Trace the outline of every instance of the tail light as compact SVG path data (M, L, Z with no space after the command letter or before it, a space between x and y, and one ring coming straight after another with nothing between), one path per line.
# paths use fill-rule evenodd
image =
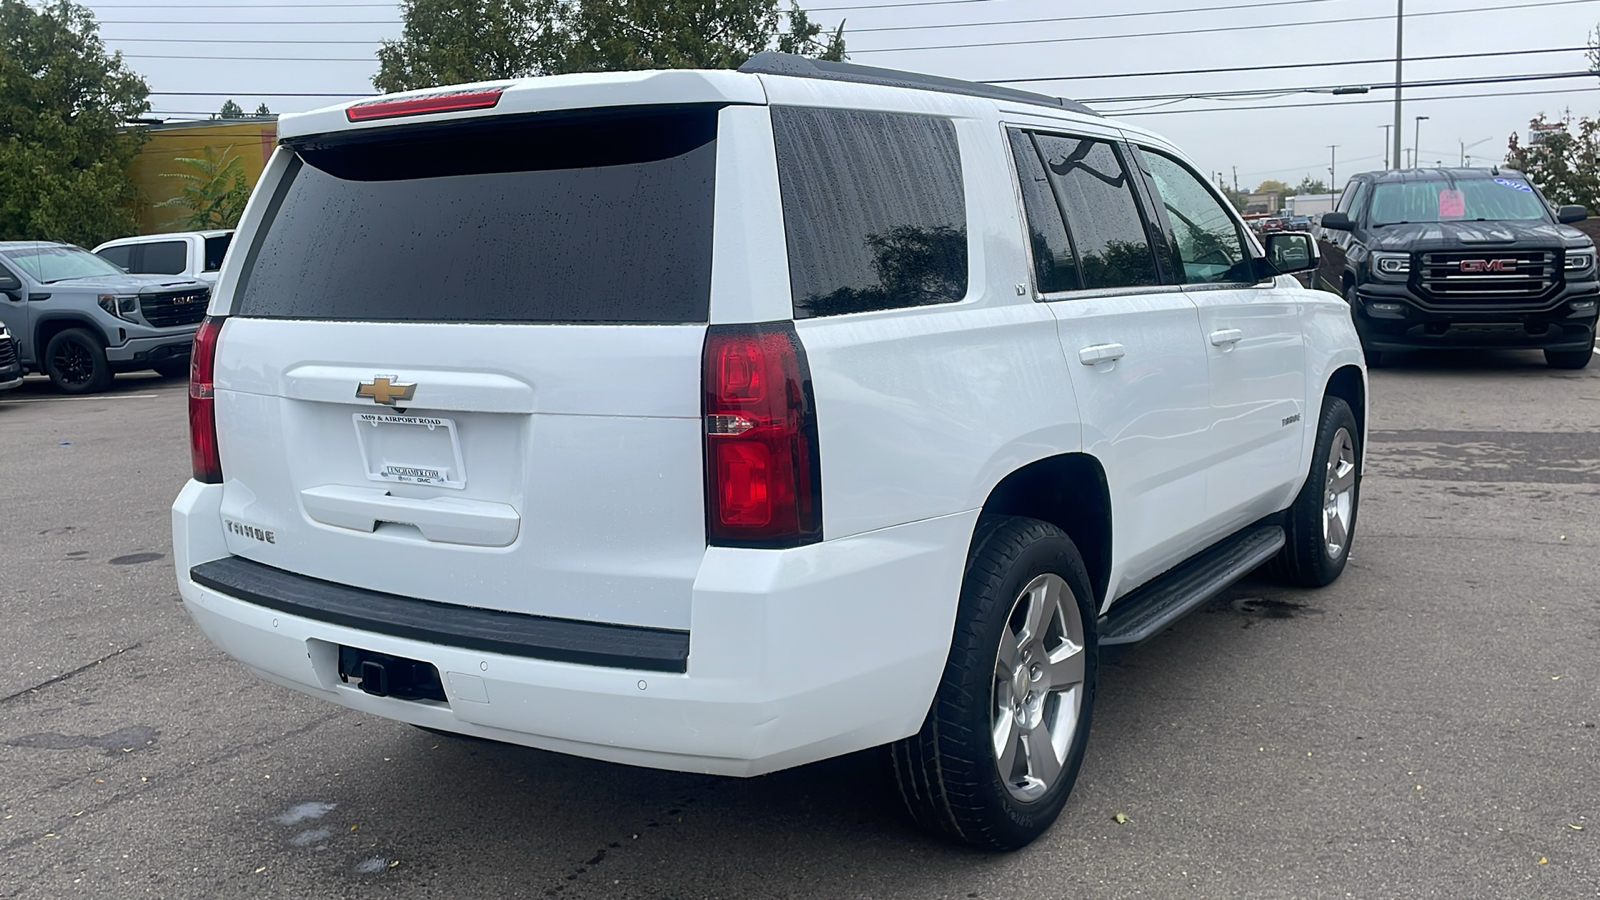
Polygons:
M811 543L822 540L820 473L817 432L809 372L804 353L790 323L709 327L703 354L703 370L708 541L714 545L779 548Z
M217 340L223 325L222 317L206 317L194 336L191 354L191 376L189 398L189 421L193 479L205 483L217 484L223 482L214 411L214 365Z

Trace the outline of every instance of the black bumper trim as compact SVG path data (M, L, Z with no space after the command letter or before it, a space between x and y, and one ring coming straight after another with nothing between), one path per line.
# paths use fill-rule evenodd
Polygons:
M504 655L599 666L661 672L686 672L690 637L687 631L579 621L454 605L361 589L290 572L238 557L227 557L192 567L189 576L198 584L245 602L314 620L385 635Z

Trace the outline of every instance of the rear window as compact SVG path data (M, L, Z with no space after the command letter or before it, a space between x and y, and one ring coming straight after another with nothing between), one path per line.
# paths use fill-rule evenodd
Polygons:
M174 275L183 273L187 265L187 245L184 240L145 243L139 246L139 257L132 272L140 274L157 274Z
M669 323L703 322L708 320L717 107L693 106L496 118L453 127L376 129L294 144L299 157L273 195L266 225L245 259L236 314L256 317L363 321Z
M775 106L772 113L789 261L794 315L798 318L955 302L967 294L968 258L963 184L954 125L945 119L886 113Z
M227 250L234 235L230 234L205 238L204 243L204 258L202 271L207 272L218 271L223 263Z

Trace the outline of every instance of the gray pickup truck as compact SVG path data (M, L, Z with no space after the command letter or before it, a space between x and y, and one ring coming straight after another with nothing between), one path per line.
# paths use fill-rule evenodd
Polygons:
M61 391L77 394L109 389L115 373L151 369L169 378L187 374L192 337L205 312L211 291L206 283L183 277L131 274L78 246L53 242L0 242L0 321L11 334L17 359L29 371L46 373Z

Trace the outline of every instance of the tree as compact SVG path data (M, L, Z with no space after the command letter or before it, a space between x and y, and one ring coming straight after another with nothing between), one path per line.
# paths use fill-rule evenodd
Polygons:
M1224 184L1219 184L1219 188L1230 204L1239 212L1243 212L1247 204L1247 194L1228 185Z
M1260 193L1277 192L1286 194L1291 192L1289 186L1283 181L1269 179L1260 183L1255 192Z
M734 68L759 51L776 49L838 60L844 57L843 24L827 35L797 4L780 16L777 0L472 0L466 10L455 0L404 0L404 28L400 41L385 42L378 52L380 68L372 83L387 92L454 83L589 71L614 71L656 68ZM787 17L788 28L780 31L780 19Z
M0 0L0 239L56 239L91 245L136 231L132 206L137 193L126 171L144 141L143 131L121 127L149 111L147 84L125 66L120 54L106 54L91 11L68 0L57 0L35 10L22 0Z
M1542 114L1530 121L1530 132L1534 137L1527 146L1522 145L1516 132L1510 135L1506 165L1522 172L1555 204L1583 204L1592 210L1600 207L1600 126L1600 119L1579 118L1576 123L1576 133L1572 130L1574 123L1569 116L1552 123Z
M274 114L264 102L259 105L257 109L253 114L256 117L270 117Z
M1301 182L1294 190L1294 194L1319 194L1328 193L1329 190L1325 182L1319 178L1315 178L1309 174L1304 176Z
M227 99L219 111L213 118L226 119L237 119L244 118L245 114L243 108L232 99Z
M163 177L183 179L179 196L154 204L156 208L188 208L189 213L171 222L182 230L204 230L236 227L250 193L251 188L239 157L233 156L231 145L219 155L211 148L205 148L202 158L177 158L191 171L174 173L161 173Z

